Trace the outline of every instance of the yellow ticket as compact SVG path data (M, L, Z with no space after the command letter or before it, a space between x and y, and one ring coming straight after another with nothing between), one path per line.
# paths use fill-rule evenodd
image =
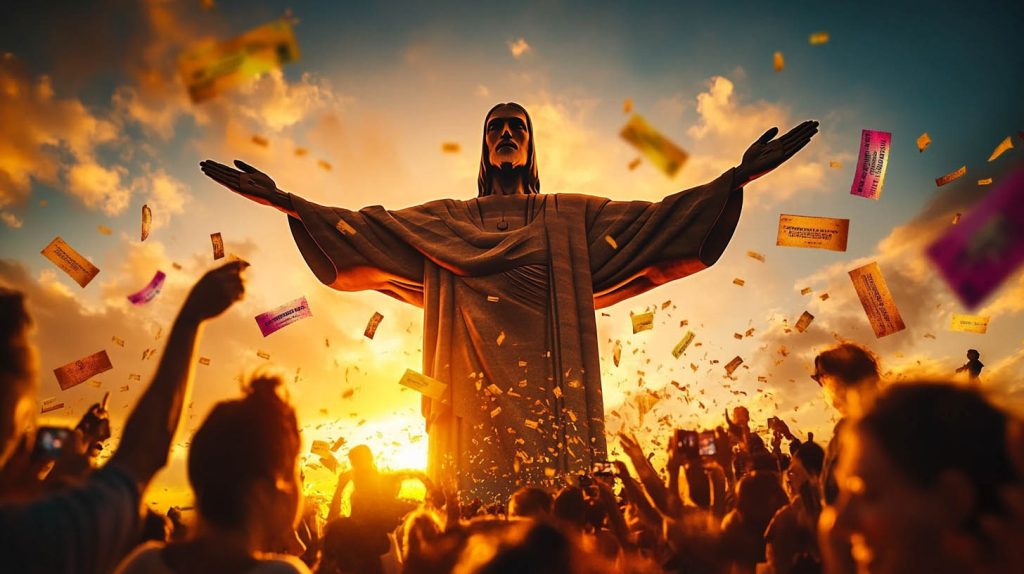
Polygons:
M647 312L631 315L631 320L634 335L635 334L642 331L653 329L654 311L649 311Z
M781 214L779 221L777 240L777 246L825 249L835 251L846 252L849 227L849 219Z
M935 179L937 186L942 186L947 184L961 177L966 174L967 170L965 165L954 171Z
M858 296L868 318L876 337L881 338L902 330L906 328L893 298L888 288L877 262L872 262L868 264L850 271L849 274L856 290Z
M985 334L991 317L983 316L978 316L962 314L953 314L950 327L951 330L965 332L981 334Z
M683 354L693 341L695 338L695 333L692 331L687 331L683 338L679 341L672 351L673 356L678 359Z
M647 157L647 159L669 176L674 176L679 169L685 164L688 158L688 154L645 121L642 116L634 114L620 133L621 137L636 148Z
M416 372L408 368L398 383L414 390L430 398L437 400L444 400L448 385L431 377Z
M299 50L290 23L285 19L279 19L249 31L242 35L227 41L208 41L200 44L182 55L179 60L179 71L194 103L206 101L261 74L280 68L283 64L297 60L299 56Z
M87 286L100 270L70 246L58 236L52 241L40 253L66 273L83 288Z

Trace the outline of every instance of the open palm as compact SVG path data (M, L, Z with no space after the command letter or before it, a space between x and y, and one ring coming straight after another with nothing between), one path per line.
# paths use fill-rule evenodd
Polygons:
M789 159L810 142L811 138L818 132L818 121L809 120L800 124L781 137L773 139L778 133L778 128L774 127L768 130L749 147L743 155L742 162L738 169L741 183L748 183L768 173Z

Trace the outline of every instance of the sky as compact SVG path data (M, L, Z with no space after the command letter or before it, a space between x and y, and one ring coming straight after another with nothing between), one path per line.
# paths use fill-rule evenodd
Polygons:
M221 232L228 252L251 262L246 300L204 328L193 398L167 467L145 497L155 505L189 503L184 467L189 437L215 402L239 396L240 376L268 366L285 374L305 440L369 442L389 468L424 466L427 446L417 396L396 384L405 369L421 367L421 312L378 293L341 293L317 283L292 241L284 215L236 196L203 177L198 161L242 159L271 175L281 188L324 205L401 208L440 198L474 198L484 115L497 102L517 101L532 114L543 191L652 201L713 179L738 163L746 147L771 126L785 131L807 118L820 121L820 133L796 157L746 189L743 214L730 246L716 266L601 311L598 325L609 430L636 431L657 448L672 429L718 426L723 409L747 404L758 427L778 412L799 435L828 436L836 415L810 376L814 354L839 341L857 341L876 351L889 378L950 377L970 347L978 349L986 366L981 384L1013 409L1024 401L1024 276L1019 271L975 310L966 310L923 255L928 244L1023 160L1024 53L1017 40L1024 13L1018 2L974 2L952 8L938 3L568 2L473 3L470 7L448 2L217 2L209 10L198 1L12 3L0 27L0 283L28 293L40 352L39 399L57 397L66 409L40 417L43 423L72 424L109 390L115 433L154 371L174 315L194 281L214 266L209 234ZM226 40L285 15L289 9L301 54L299 60L198 105L191 103L177 69L178 56L205 39ZM681 172L670 178L645 160L633 171L628 166L639 154L619 137L625 102L691 155ZM874 336L846 272L877 260L908 328L880 340ZM781 213L849 218L850 234L847 252L775 247L778 218ZM849 195L862 129L892 132L892 150L880 201ZM58 234L102 271L83 289L39 253ZM115 368L71 390L60 391L51 370L105 348ZM304 295L314 315L264 339L253 316ZM308 492L329 495L334 476L305 454ZM984 335L950 331L953 312L991 316ZM142 307L125 298L147 284L158 269L169 276L160 296ZM629 314L657 306L654 330L633 334ZM697 333L695 345L677 360L670 350L688 329ZM141 205L154 209L153 234L139 241ZM933 180L963 165L968 174L941 188ZM373 312L385 315L373 340L362 335ZM636 398L652 394L659 400L641 420ZM1016 146L992 162L987 157L1009 135ZM804 310L816 317L803 334L791 327ZM744 365L727 379L722 366L737 355ZM914 141L926 131L933 143L921 153ZM610 360L615 340L624 347L618 367ZM829 32L827 44L809 44L814 32ZM442 142L460 143L459 153L442 153ZM786 59L782 72L772 68L776 50ZM746 256L748 250L766 255L763 263Z

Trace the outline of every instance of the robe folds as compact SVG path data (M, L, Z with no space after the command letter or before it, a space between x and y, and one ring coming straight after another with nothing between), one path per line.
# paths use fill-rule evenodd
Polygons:
M467 200L444 199L392 212L376 205L358 211L318 205L292 195L296 217L288 218L295 242L311 270L323 284L342 291L375 290L424 309L423 372L447 384L444 400L422 399L429 440L428 473L435 478L454 476L464 496L503 504L519 486L546 483L567 473L589 473L592 462L607 460L595 310L709 267L722 255L739 219L743 189L735 189L733 169L710 183L675 193L658 202L619 201L579 194L540 194L481 197ZM506 230L484 229L495 213L516 215Z

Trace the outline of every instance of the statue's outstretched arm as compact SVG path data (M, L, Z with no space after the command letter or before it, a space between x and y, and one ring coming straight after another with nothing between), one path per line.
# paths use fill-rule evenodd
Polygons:
M235 165L240 169L235 169L212 160L207 160L200 163L200 167L204 174L225 187L255 202L273 207L293 217L297 217L288 193L278 189L274 181L264 173L249 165L239 160L234 160Z
M734 187L739 188L775 169L794 155L808 143L818 130L818 121L808 120L800 124L781 137L773 140L779 131L777 127L771 128L752 144L744 154L741 163L736 169Z

